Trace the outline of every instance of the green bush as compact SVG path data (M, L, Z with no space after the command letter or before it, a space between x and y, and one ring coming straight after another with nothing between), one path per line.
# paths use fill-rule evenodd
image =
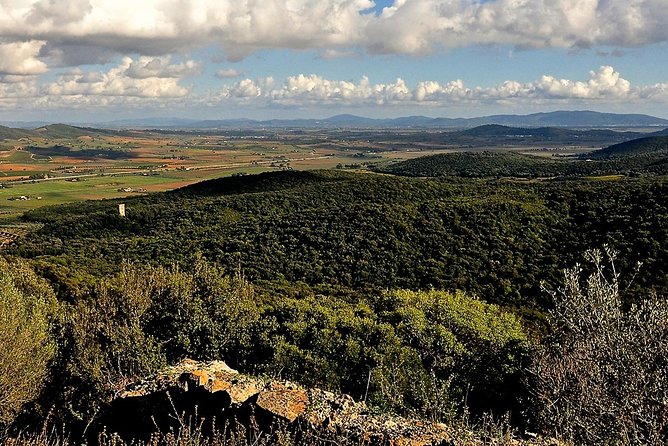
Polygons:
M66 403L77 417L85 420L94 413L98 405L129 382L149 375L168 363L174 363L186 357L201 359L226 359L233 367L257 353L251 342L251 329L259 314L253 287L241 278L230 278L212 264L199 260L190 272L185 272L176 267L167 268L125 263L115 276L101 279L83 296L67 307L67 321L65 325L63 344L67 346L62 358L62 380L68 383L70 394L66 396Z
M382 323L369 305L364 303L349 303L333 297L312 295L299 299L282 299L266 310L266 316L273 319L275 327L270 340L273 351L271 371L303 382L308 385L314 385L352 394L357 399L365 396L370 373L378 364L389 348L400 344L391 326Z
M34 272L25 261L13 259L9 261L0 258L0 425L9 425L25 405L39 395L49 371L49 364L55 355L56 347L50 333L50 318L56 314L56 305L53 292L45 283L37 278Z
M260 319L262 300L256 288L240 276L231 277L216 265L199 258L188 273L174 266L170 269L160 268L147 268L144 273L155 278L155 284L151 290L151 306L146 328L161 343L169 361L173 362L187 356L203 359L225 359L232 367L246 364L259 350L257 329L262 325Z
M395 290L383 293L376 303L377 312L382 321L393 326L402 342L404 351L387 356L386 361L400 361L400 365L384 363L383 368L405 367L407 376L395 381L390 390L396 392L398 388L413 404L428 410L424 415L434 416L447 408L447 404L439 409L435 402L449 394L450 404L467 404L474 412L493 411L500 413L517 408L525 391L522 383L525 368L529 361L530 343L518 318L495 305L487 303L461 292ZM420 361L422 372L415 364L417 357ZM412 349L413 353L405 351L406 347Z
M122 384L126 380L148 374L165 363L158 342L144 330L145 321L152 302L151 291L156 279L142 269L126 264L118 275L98 282L90 295L70 307L69 318L73 350L71 360L76 372L84 374L96 381L107 383L113 386Z
M517 317L494 306L460 292L395 290L376 295L336 296L318 295L303 284L287 285L282 289L269 292L249 283L239 275L230 277L223 269L200 258L187 270L125 263L117 275L99 280L85 296L77 298L68 306L62 355L63 381L72 394L67 395L71 409L83 420L89 419L100 402L131 381L150 374L166 363L174 363L186 357L201 359L222 359L245 372L261 372L277 375L309 385L346 393L392 411L417 414L436 419L448 418L468 404L475 412L510 410L515 407L529 344Z
M386 292L375 298L364 298L357 302L348 302L336 297L308 295L299 298L279 299L264 310L264 317L273 320L273 330L267 333L274 354L267 366L270 371L302 382L352 394L356 398L367 397L375 405L385 409L405 413L414 413L434 419L444 419L452 416L466 404L479 413L492 410L502 412L516 408L520 402L518 396L524 395L523 374L529 359L530 344L518 319L510 313L459 292L394 290Z

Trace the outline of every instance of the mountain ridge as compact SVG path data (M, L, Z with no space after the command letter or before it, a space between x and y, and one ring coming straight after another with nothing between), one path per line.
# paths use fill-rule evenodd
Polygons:
M70 124L75 127L98 127L114 129L134 128L149 129L188 129L261 128L317 127L336 128L470 128L483 125L500 125L520 127L570 127L574 128L599 127L604 128L627 127L668 127L668 120L644 114L627 114L605 113L586 110L577 110L573 111L559 110L559 111L524 114L503 114L465 118L429 117L416 115L393 118L372 118L348 114L339 114L324 118L269 119L265 120L243 118L225 119L201 119L170 117L154 117L116 120L104 122L91 122ZM11 122L11 126L26 128L19 122Z

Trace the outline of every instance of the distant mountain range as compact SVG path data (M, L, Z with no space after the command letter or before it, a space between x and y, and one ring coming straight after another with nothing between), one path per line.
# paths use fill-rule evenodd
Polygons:
M498 115L470 118L433 118L422 116L411 116L395 118L375 119L346 114L338 115L323 119L281 119L263 120L241 119L206 120L162 117L118 120L107 122L92 122L76 125L80 126L116 129L200 129L204 130L227 129L297 128L461 128L471 128L484 125L500 125L516 127L550 127L597 128L668 126L668 120L642 114L625 114L603 113L591 111L556 111L545 113L538 113L523 115ZM26 129L47 126L45 122L4 122L9 127Z
M375 119L346 114L338 115L323 119L281 119L263 120L241 119L213 120L198 120L174 118L151 118L123 120L101 123L93 123L89 125L111 128L177 128L184 129L293 128L297 127L312 128L468 128L491 124L518 127L552 127L591 128L668 126L668 120L641 114L619 114L588 111L557 111L546 113L539 113L524 115L498 115L470 118L433 118L422 116L411 116L395 118Z
M15 140L35 138L45 138L57 140L108 135L135 135L139 132L150 133L159 129L164 132L199 131L207 132L291 128L358 129L432 129L442 131L421 132L420 143L458 145L472 147L488 144L492 141L503 144L578 144L606 146L645 137L664 137L668 135L668 127L655 132L623 130L637 127L668 126L668 121L644 115L613 115L590 112L568 112L573 113L584 113L578 127L557 126L559 122L567 122L566 117L560 121L561 111L550 114L516 116L512 118L527 123L532 120L549 121L553 125L535 127L486 124L443 131L445 124L428 126L428 122L445 122L446 118L409 117L392 119L376 119L362 118L349 115L340 115L324 120L286 120L256 121L248 120L187 122L169 119L170 126L151 125L152 119L136 121L115 121L117 126L106 124L97 124L93 127L72 126L65 124L50 124L31 129L0 126L0 140ZM415 134L398 132L394 137L397 141L414 142ZM470 124L495 117L467 119ZM615 126L595 125L596 122L619 123Z

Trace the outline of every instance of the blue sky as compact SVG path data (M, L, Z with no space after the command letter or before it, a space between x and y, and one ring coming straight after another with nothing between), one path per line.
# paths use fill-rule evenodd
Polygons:
M576 109L646 113L668 118L668 11L663 0L392 0L145 0L7 0L0 3L0 120L93 121L149 116L170 116L214 119L225 118L324 117L343 112L378 117L416 114L447 117Z

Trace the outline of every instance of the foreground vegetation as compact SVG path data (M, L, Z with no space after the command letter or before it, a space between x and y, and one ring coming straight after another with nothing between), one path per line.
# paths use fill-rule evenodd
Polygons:
M509 413L511 425L536 428L578 444L664 444L668 434L664 413L668 389L665 365L668 361L668 303L653 296L626 310L622 309L620 290L625 282L615 270L613 253L607 251L608 259L601 252L588 253L594 271L583 285L579 268L567 271L561 291L553 293L555 306L550 312L551 335L539 339L513 314L460 292L394 290L371 295L353 302L305 292L298 296L264 292L241 277L229 277L211 263L200 259L190 270L124 264L116 276L101 279L71 302L56 302L49 286L34 274L26 262L12 257L0 267L1 291L0 314L19 311L11 321L3 319L3 345L13 345L13 350L0 349L0 407L4 428L36 426L48 415L51 425L62 426L74 442L85 432L102 439L101 444L121 444L95 423L98 412L124 385L183 357L224 358L242 369L285 377L355 395L381 410L460 424L463 414ZM244 433L205 441L196 423L175 434L157 433L151 444L247 444ZM283 430L286 443L308 433ZM316 435L312 440L349 444L343 437L324 440ZM275 438L262 432L253 432L258 440ZM22 342L6 343L10 335L18 335ZM190 443L190 434L198 434L198 443ZM42 444L53 444L47 434ZM25 441L41 439L30 435Z
M100 405L132 379L144 376L188 356L204 359L222 358L238 368L296 379L304 383L347 392L386 410L417 414L438 420L453 416L465 394L472 408L505 412L519 401L522 369L527 363L529 342L517 317L465 294L436 291L417 292L401 290L388 291L352 302L306 292L299 296L267 294L241 277L228 277L217 266L200 259L191 270L125 264L116 276L101 279L73 301L53 304L53 292L22 260L12 259L2 265L3 298L3 313L17 307L21 314L11 320L20 327L14 328L5 320L6 335L18 331L25 342L10 343L14 349L0 352L0 361L7 370L2 370L0 390L4 423L9 423L25 403L38 397L39 381L46 385L39 403L66 420L92 421ZM54 345L58 346L57 357L53 359ZM38 302L28 313L24 308Z

